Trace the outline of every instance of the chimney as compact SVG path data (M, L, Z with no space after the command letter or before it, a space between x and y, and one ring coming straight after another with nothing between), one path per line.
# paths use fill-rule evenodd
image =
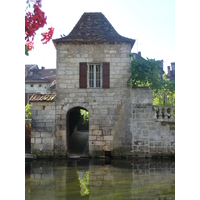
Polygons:
M139 51L138 54L141 58L141 51Z
M163 72L163 60L160 60L160 68Z
M175 62L173 62L171 63L172 71L173 75L175 75Z
M170 78L170 66L168 66L168 75Z
M175 71L175 62L173 62L171 63L172 71Z
M44 65L43 67L42 65L41 69L45 69Z

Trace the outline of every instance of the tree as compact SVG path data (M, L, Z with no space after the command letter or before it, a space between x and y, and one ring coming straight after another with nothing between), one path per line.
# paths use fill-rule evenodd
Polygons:
M25 119L31 119L31 104L27 104L25 107Z
M80 112L83 117L83 124L87 125L89 122L89 112L85 110L81 109L80 108Z
M163 74L162 78L160 77L159 72L159 61L156 61L155 59L139 60L134 59L132 55L132 60L131 65L129 69L129 71L131 74L127 82L128 87L132 86L132 88L134 88L138 86L144 86L149 88L153 90L153 104L158 106L161 105L165 106L168 105L175 105L175 82L167 78L165 74Z
M160 86L161 87L157 90L153 90L153 104L159 106L174 106L175 104L175 81L170 81L170 79L166 77L166 74L163 74L162 79Z
M155 61L155 59L148 59L147 57L147 60L135 60L131 54L132 60L131 65L129 69L129 71L131 74L127 82L127 86L130 87L131 85L133 89L134 88L138 86L144 86L152 89L156 89L159 88L160 82L160 78L158 68L158 62L160 61Z
M28 52L34 48L34 38L36 34L36 31L44 27L45 24L47 24L46 19L47 21L47 17L46 17L44 12L40 9L42 6L42 0L27 0L26 5L27 3L27 6L25 10L25 55L28 55ZM48 31L41 34L43 37L41 40L43 44L45 44L49 41L50 41L53 35L54 29L55 28L51 27L47 29L49 30Z

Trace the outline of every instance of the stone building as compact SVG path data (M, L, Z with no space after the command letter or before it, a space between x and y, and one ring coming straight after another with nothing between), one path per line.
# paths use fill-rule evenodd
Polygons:
M45 67L42 67L40 70L37 64L33 65L25 65L25 105L30 102L27 100L30 98L32 94L46 94L50 93L55 92L52 86L54 85L56 77L56 69L45 69Z
M152 108L152 91L145 88L140 88L133 90L127 87L127 81L130 75L128 72L131 62L130 52L136 40L120 36L102 13L84 13L68 36L53 40L57 53L56 76L56 96L41 97L37 104L37 97L30 100L36 103L32 108L34 120L41 124L34 126L32 133L32 152L43 151L49 153L59 153L64 154L70 151L69 145L70 140L69 127L71 126L70 119L77 110L83 109L89 111L89 128L88 143L90 155L105 155L120 156L124 155L135 156L148 156L158 152L169 153L174 152L174 131L170 131L169 125L162 127L156 117L155 112ZM52 105L45 106L45 102ZM49 118L50 122L44 121ZM41 118L44 122L39 122ZM46 128L48 122L49 129ZM47 99L51 99L49 103Z

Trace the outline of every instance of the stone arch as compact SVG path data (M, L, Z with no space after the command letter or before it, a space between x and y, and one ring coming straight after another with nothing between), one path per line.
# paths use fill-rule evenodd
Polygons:
M75 106L70 106L69 105L68 110L66 113L66 134L68 151L70 155L88 156L89 154L89 124L86 129L80 130L82 129L77 130L78 126L84 126L81 124L82 116L80 115L80 111L81 109L87 111L88 113L90 109L77 105Z

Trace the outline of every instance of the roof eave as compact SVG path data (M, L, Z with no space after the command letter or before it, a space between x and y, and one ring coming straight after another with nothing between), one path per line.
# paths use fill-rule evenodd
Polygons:
M49 80L25 80L25 83L51 83L53 81Z
M116 44L127 43L131 44L131 50L133 46L134 46L135 42L135 40L133 39L129 39L131 40L130 42L120 41L121 42L117 41L97 41L81 40L69 40L57 39L53 41L54 43L55 48L57 44L106 44L104 43L111 44Z

